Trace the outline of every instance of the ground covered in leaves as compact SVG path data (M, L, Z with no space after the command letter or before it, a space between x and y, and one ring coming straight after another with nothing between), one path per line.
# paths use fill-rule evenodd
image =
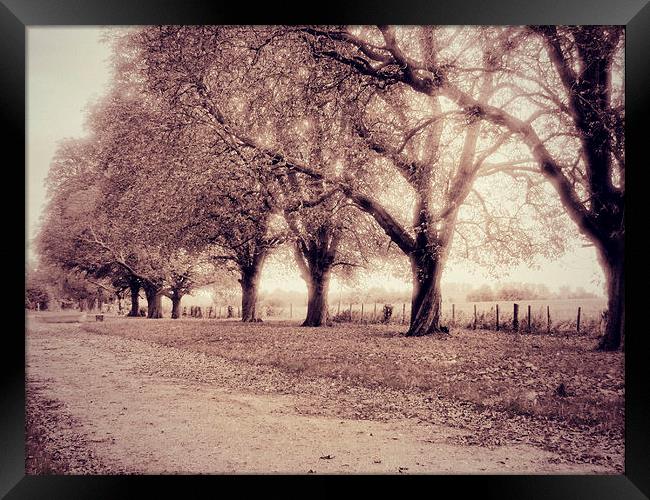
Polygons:
M73 346L77 339L115 350L114 354L128 361L128 370L157 379L196 383L240 393L292 396L291 412L298 415L380 422L404 421L413 426L449 426L459 430L443 437L451 445L465 445L491 449L525 445L551 452L557 470L570 472L577 463L592 466L591 471L623 473L624 435L624 354L594 352L595 339L587 337L555 337L483 331L453 330L451 336L406 338L396 326L356 325L306 329L290 323L244 324L232 321L202 320L151 320L107 317L104 323L34 325L43 339L56 333ZM47 402L36 389L27 401L37 401L34 418L47 413ZM91 456L86 458L91 468L102 470L103 465ZM74 435L74 419L66 426ZM137 344L120 344L118 337ZM106 418L114 418L107 409ZM50 355L46 349L39 356Z
M333 415L343 418L382 420L401 418L447 425L471 431L456 438L464 443L489 447L517 443L525 443L556 453L558 462L595 464L617 473L623 472L624 436L624 354L595 352L595 339L587 337L555 337L483 331L455 330L447 337L406 338L395 326L357 325L346 327L302 328L293 323L255 324L210 320L176 320L110 319L104 323L86 323L80 328L89 333L122 337L196 353L202 361L180 367L163 359L147 360L145 370L163 375L199 380L262 393L311 394L310 403L296 409L304 414ZM242 368L225 373L208 368L210 359L225 359Z

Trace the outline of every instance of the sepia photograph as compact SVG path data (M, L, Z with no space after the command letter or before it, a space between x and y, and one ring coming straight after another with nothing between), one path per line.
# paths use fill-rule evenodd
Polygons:
M34 26L26 27L25 474L30 475L177 475L181 474L384 475L624 475L626 426L625 333L625 25L180 25Z

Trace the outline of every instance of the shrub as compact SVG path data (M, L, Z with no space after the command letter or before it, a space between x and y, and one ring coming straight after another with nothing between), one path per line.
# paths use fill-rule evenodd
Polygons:
M391 304L385 304L383 308L383 317L381 321L381 322L385 324L389 323L392 316L393 310L393 305Z
M285 312L284 308L277 305L273 305L270 303L264 307L264 309L266 317L274 317L283 316Z
M332 321L340 323L345 322L352 322L353 318L351 313L349 310L345 310L340 312L333 316Z

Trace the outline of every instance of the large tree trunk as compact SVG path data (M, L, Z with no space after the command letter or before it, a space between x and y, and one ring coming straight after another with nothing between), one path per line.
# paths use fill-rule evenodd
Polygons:
M180 318L181 314L181 308L180 310L182 294L173 291L171 299L172 303L172 308L171 317L172 319L176 319Z
M256 305L258 296L259 274L258 272L252 272L251 274L243 273L240 282L242 290L242 322L252 322L256 320Z
M145 294L147 299L148 307L147 318L151 319L155 319L162 318L162 289L152 286L145 286Z
M139 297L140 283L136 280L130 280L129 286L131 297L131 308L127 316L131 317L135 317L139 316Z
M335 260L340 239L340 232L336 231L329 225L323 225L311 235L311 239L306 242L301 238L294 244L294 255L302 277L306 282L308 290L308 302L307 315L302 325L306 327L319 327L326 323L328 318L328 293L330 276Z
M268 251L263 245L257 244L247 256L244 264L240 263L241 278L239 280L242 290L242 305L241 309L242 317L242 322L252 322L258 320L256 308L258 297L258 290L261 273Z
M423 336L440 332L440 302L441 298L440 283L443 267L443 263L436 260L430 252L421 250L411 255L411 264L413 275L413 287L410 326L406 336Z
M320 267L315 263L310 263L310 280L308 283L308 302L307 315L305 320L301 326L317 327L321 326L327 321L328 309L327 303L330 274L330 269L327 267Z
M607 319L605 331L598 346L598 350L613 351L619 348L624 337L625 317L625 289L623 252L616 252L609 255L607 259L601 260L605 274L607 284L608 302Z

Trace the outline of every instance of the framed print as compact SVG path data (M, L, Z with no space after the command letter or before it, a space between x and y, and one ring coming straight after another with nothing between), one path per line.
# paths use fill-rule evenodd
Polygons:
M25 298L24 333L6 335L0 492L10 498L112 497L155 485L170 493L233 475L255 475L256 480L342 481L419 481L428 488L444 485L464 494L468 483L495 498L647 498L650 494L646 351L640 309L639 249L642 206L643 121L649 81L647 63L650 9L644 0L613 3L572 0L559 4L466 1L329 3L316 13L270 5L254 9L197 2L94 2L1 0L3 108L9 144L25 167Z

